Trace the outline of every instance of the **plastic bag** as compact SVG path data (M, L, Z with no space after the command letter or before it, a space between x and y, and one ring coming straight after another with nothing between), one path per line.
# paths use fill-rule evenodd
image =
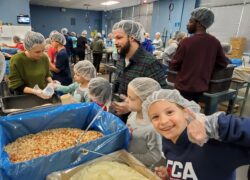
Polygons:
M14 164L10 162L7 153L3 150L4 146L20 137L33 133L37 133L45 129L62 128L78 128L85 129L91 121L100 108L99 106L94 103L79 103L77 104L73 104L47 108L19 114L17 115L1 117L0 122L0 179L25 180L30 179L34 179L38 180L43 179L50 173L56 171L74 167L82 163L100 157L96 154L82 155L82 148L85 148L105 154L107 154L123 148L127 148L129 141L129 133L125 124L118 118L112 114L103 111L100 117L93 125L91 129L101 131L105 136L94 141L64 150L58 152L47 156L43 156L29 161Z
M48 96L52 96L54 93L54 89L49 83L42 91L44 95ZM37 84L36 84L33 89L37 90L41 90Z

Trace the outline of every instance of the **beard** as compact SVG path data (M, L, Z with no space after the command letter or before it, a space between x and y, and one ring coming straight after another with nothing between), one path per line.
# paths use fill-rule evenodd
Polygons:
M187 30L189 34L194 34L196 31L196 27L192 26L188 27L187 26Z
M129 41L128 40L124 47L121 48L120 52L118 52L119 55L123 57L125 57L128 52L129 52L131 45Z

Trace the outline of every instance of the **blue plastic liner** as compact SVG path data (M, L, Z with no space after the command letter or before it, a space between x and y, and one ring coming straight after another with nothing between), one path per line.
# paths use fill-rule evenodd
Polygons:
M1 48L1 52L7 53L13 55L17 53L18 51L18 49L16 48Z
M237 67L242 65L242 60L240 59L230 59L231 63L237 66Z
M91 121L98 111L100 107L94 103L81 103L77 104L73 104L47 108L42 109L10 116L0 117L0 179L9 180L23 180L32 179L36 180L45 179L48 174L55 171L71 168L85 162L99 157L99 155L90 153L83 155L81 150L84 148L104 154L108 154L123 148L127 149L129 141L129 131L125 124L117 117L110 113L103 111L97 121L92 125L91 129L101 131L104 135L104 137L91 142L60 151L50 155L41 157L24 162L18 163L11 163L6 152L3 149L7 144L16 140L17 138L25 135L37 133L43 130L58 128L76 128L85 129Z

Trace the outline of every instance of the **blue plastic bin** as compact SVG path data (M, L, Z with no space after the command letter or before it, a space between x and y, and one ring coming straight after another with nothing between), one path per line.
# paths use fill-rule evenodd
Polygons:
M127 147L129 142L129 131L125 124L117 117L110 113L102 111L100 118L93 124L92 129L100 131L104 134L104 137L91 142L60 151L50 155L41 157L24 162L18 163L11 163L6 152L3 149L7 144L14 141L19 137L33 133L37 133L43 130L58 128L78 128L85 129L91 121L98 111L100 107L94 103L80 103L78 104L73 104L47 108L10 116L0 117L0 179L9 180L25 180L29 179L36 180L44 180L49 173L56 171L74 167L82 163L99 157L99 155L91 153L85 154L81 153L82 148L84 148L104 154L107 154Z

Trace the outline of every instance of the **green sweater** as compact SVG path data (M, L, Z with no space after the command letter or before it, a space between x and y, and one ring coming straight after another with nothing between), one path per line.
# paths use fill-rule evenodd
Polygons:
M103 53L103 51L105 48L104 43L102 39L98 38L99 39L95 39L91 44L91 47L90 47L94 54L95 53Z
M52 76L51 75L49 69L49 61L47 56L45 55L40 58L40 60L34 60L27 57L24 52L20 52L13 56L10 61L10 65L9 84L9 88L13 90L14 90L19 87L24 85L24 86L32 88L37 84L41 89L45 88L47 84L47 78Z

